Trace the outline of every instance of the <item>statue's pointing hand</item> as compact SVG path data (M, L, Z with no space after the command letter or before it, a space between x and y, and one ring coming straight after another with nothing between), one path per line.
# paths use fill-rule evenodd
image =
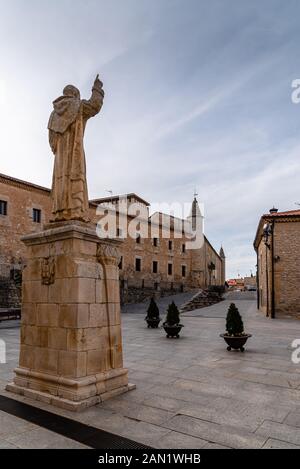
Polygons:
M102 93L100 94L104 94L104 92L102 88L103 88L103 84L99 78L99 74L98 73L94 82L93 88L94 88L98 91Z

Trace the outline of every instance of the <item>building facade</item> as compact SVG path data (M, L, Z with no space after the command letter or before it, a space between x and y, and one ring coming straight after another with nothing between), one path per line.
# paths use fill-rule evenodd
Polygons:
M229 288L232 289L236 289L244 291L254 288L256 289L257 281L255 276L251 274L251 276L240 277L231 279L228 279L226 282Z
M51 210L50 190L43 187L0 174L0 277L8 277L12 268L20 268L26 261L26 250L25 246L20 239L23 235L31 232L40 231L43 224L47 222L49 218Z
M105 229L103 221L110 216L115 216L115 236L123 240L119 267L120 273L121 296L124 302L135 301L154 292L158 295L173 291L182 291L195 288L205 288L211 285L225 285L225 255L222 247L219 254L205 237L200 249L189 249L190 236L182 231L182 220L160 213L149 214L149 203L134 193L121 197L117 196L92 200L89 202L90 220L101 229ZM22 269L26 262L26 249L20 238L25 234L41 230L44 223L49 221L51 214L51 202L49 189L4 175L0 175L0 277L8 277L13 269ZM197 200L193 200L190 217L185 221L192 226L195 218L200 212ZM140 208L139 216L131 210L132 206ZM126 204L126 211L120 209L120 200Z
M254 246L257 256L257 294L258 308L267 316L273 318L283 316L300 317L300 210L281 212L274 208L269 213L262 216L258 226L254 242Z

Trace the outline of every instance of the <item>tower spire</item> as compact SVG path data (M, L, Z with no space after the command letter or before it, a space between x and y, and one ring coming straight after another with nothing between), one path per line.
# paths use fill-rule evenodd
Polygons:
M225 255L224 250L222 244L219 252L220 257L225 259Z
M195 188L194 193L194 197L191 208L190 214L188 218L190 220L192 228L195 232L197 226L199 225L200 218L203 218L200 210L198 202L196 197L198 194Z

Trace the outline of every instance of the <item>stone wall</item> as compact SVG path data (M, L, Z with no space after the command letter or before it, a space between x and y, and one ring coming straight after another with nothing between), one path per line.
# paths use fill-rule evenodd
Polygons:
M296 312L300 313L300 221L296 222L275 223L274 236L274 257L279 256L278 260L274 262L275 280L275 304L277 313Z
M269 285L270 286L271 273L270 268L270 254L268 249L265 245L263 241L261 241L258 248L258 265L259 287L259 309L265 314L267 314L268 301L270 305L271 298ZM269 290L269 297L267 297L267 293Z
M0 278L0 308L19 308L21 303L21 286L15 283L14 279L4 278Z
M50 216L51 204L49 195L50 191L46 189L9 179L0 176L0 200L7 201L7 215L0 215L0 275L5 276L9 276L10 269L13 264L17 263L21 264L25 262L27 253L25 246L20 239L23 235L33 232L37 232L41 230L44 223L48 221ZM41 209L41 223L35 223L33 220L33 208Z
M290 221L286 220L275 220L274 225L274 265L275 316L277 316L289 314L299 316L300 308L300 221ZM272 251L265 246L262 238L258 247L258 265L260 310L266 314L268 309L270 315L272 298ZM271 246L271 237L269 243Z

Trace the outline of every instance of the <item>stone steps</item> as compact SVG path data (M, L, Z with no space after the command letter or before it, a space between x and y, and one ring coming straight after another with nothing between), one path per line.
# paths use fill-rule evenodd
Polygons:
M181 313L190 311L214 305L214 304L218 303L223 300L222 296L218 293L206 290L201 290L195 294L192 298L191 300L184 304L180 307L180 311Z

